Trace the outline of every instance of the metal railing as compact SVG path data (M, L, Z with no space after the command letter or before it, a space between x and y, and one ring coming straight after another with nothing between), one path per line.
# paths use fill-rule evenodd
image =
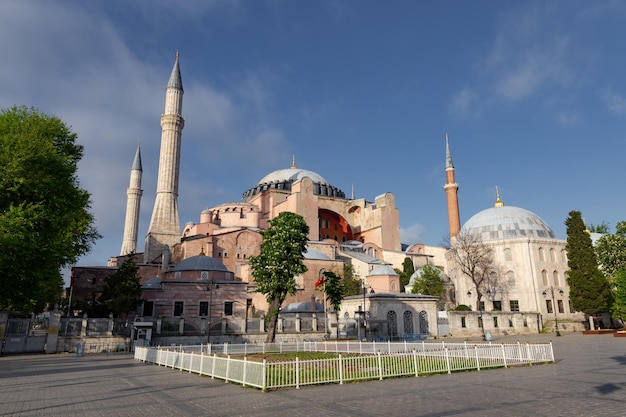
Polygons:
M257 388L264 390L307 385L333 383L403 376L415 376L471 370L555 362L552 344L429 343L302 342L293 344L264 344L160 347L135 347L135 359L176 369ZM304 360L297 357L293 360L283 361L252 361L245 358L232 358L237 354L270 353L272 352L316 352L337 353L336 357L320 359ZM217 347L223 350L217 353Z

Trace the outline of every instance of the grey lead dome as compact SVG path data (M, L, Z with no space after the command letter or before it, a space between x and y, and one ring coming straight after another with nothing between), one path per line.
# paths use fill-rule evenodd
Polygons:
M465 223L461 229L461 233L468 233L474 236L478 236L483 242L506 239L527 238L538 238L555 239L556 237L554 232L548 224L537 215L525 209L511 206L496 206L482 211L476 214Z

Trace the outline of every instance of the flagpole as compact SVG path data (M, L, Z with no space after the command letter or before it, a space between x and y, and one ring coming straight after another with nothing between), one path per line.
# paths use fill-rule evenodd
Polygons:
M328 333L327 324L327 317L326 304L326 281L324 278L324 294L323 298L324 302L324 336L325 338Z

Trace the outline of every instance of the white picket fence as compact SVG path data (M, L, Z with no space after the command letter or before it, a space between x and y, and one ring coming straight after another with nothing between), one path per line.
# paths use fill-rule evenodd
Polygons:
M158 347L135 347L135 359L193 373L266 390L287 387L332 383L403 376L414 376L470 370L554 362L553 344L431 343L413 342L389 343L359 342L302 342L293 344L265 344ZM274 352L317 352L338 353L337 357L324 359L280 361L252 361L245 358L247 354ZM244 357L233 359L235 355Z

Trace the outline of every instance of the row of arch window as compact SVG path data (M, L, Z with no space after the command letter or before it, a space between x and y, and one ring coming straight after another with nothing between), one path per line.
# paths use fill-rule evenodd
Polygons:
M546 251L542 246L538 250L539 261L546 262L548 259L546 255ZM511 248L504 248L504 255L505 261L511 261L513 260ZM549 252L549 259L553 262L557 262L557 252L554 248L550 248L548 252ZM560 250L560 262L567 262L566 250Z

